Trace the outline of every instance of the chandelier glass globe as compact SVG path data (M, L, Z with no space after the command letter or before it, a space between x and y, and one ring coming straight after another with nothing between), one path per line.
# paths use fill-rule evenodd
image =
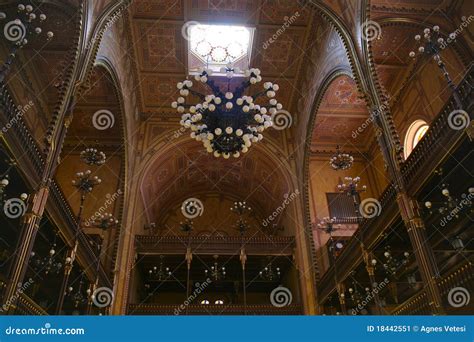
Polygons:
M186 80L177 84L180 95L172 105L182 116L180 123L184 128L189 129L191 138L201 142L206 150L215 156L227 159L231 156L238 158L242 153L246 153L253 143L257 143L263 139L263 131L273 125L273 117L284 108L275 98L276 93L279 89L279 85L269 82L264 82L262 91L252 95L247 94L250 86L262 81L260 69L252 68L244 72L244 81L231 92L230 87L230 80L240 71L229 64L221 70L229 82L226 90L222 90L212 78L212 71L208 69L200 69L194 80L203 83L210 90L210 94L203 94L192 89L193 81ZM190 94L202 101L192 104L185 100ZM257 99L268 98L268 105L257 104Z

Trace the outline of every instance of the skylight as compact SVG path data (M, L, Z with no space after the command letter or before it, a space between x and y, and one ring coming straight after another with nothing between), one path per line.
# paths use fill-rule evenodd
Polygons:
M219 74L221 68L230 63L242 70L248 69L249 61L254 29L241 26L219 25L208 25L196 24L188 26L189 38L189 56L188 60L190 74L196 73L199 67L207 67Z

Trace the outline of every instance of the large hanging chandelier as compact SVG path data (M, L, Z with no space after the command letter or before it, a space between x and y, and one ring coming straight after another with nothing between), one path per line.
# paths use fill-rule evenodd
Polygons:
M183 127L191 130L191 138L202 142L207 151L215 156L227 159L231 156L238 158L242 153L246 153L251 145L263 139L262 132L273 125L273 118L284 107L275 98L279 86L270 82L265 82L262 91L250 96L247 92L250 86L262 81L260 69L252 68L244 72L245 80L231 92L230 87L231 80L239 70L230 64L220 70L227 75L227 91L220 88L211 77L212 73L210 69L200 69L195 77L195 81L202 82L212 93L206 95L191 89L193 83L190 79L176 84L181 96L171 105L182 115L180 123ZM203 102L192 104L186 103L186 97L191 94ZM257 100L266 96L269 101L267 106L257 104Z

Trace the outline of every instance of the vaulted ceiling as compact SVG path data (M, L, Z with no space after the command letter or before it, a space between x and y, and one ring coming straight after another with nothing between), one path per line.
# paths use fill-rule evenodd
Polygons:
M147 214L152 222L162 223L167 221L169 216L174 214L174 208L180 207L182 202L190 197L198 197L203 201L212 194L219 194L224 198L235 200L245 200L250 204L261 219L266 217L283 202L287 193L292 190L287 178L287 172L282 164L262 157L262 153L249 154L245 157L237 160L229 160L217 159L206 152L201 146L190 139L185 138L174 145L153 162L147 173L141 186L143 201L146 205Z
M183 37L182 28L185 22L194 21L204 24L213 23L231 23L256 27L250 66L261 68L264 79L280 84L279 99L290 112L294 109L294 101L298 95L298 80L302 66L302 61L309 39L309 30L312 20L310 11L301 7L294 1L289 0L271 1L255 1L251 0L235 1L201 1L139 0L134 2L131 8L132 18L133 40L136 56L136 62L141 98L141 110L149 115L158 114L163 115L170 114L175 116L169 105L177 96L176 83L187 77L187 40ZM264 43L282 28L282 24L292 16L296 19L268 48L264 48Z
M315 125L312 136L311 148L313 152L328 150L333 151L337 145L343 146L345 150L362 151L366 151L373 137L369 129L363 130L361 135L355 140L352 133L357 131L358 127L362 127L369 117L367 108L365 103L358 91L354 80L350 77L346 75L341 75L333 80L326 91L320 105L317 113Z
M231 23L256 27L250 65L261 69L264 79L280 84L278 98L292 115L294 127L302 124L301 115L316 115L311 145L313 151L332 150L339 144L349 150L366 151L373 137L371 130L365 130L356 141L350 135L368 119L368 112L354 81L350 76L350 68L342 41L333 27L305 1L281 0L134 0L119 24L129 46L124 46L123 54L133 62L126 78L132 78L138 100L137 111L141 113L140 146L136 154L141 157L152 153L157 155L142 183L142 195L145 203L150 204L147 213L151 221L166 208L172 208L191 192L213 191L227 193L232 197L248 198L263 215L280 203L283 195L292 190L287 182L281 182L284 172L280 172L280 166L270 154L288 160L296 148L293 144L296 130L279 131L271 129L265 132L262 148L252 148L248 154L237 160L215 160L207 155L200 144L184 136L172 142L176 145L172 152L155 149L157 141L179 129L179 117L169 105L177 98L176 83L186 78L188 72L187 67L188 43L182 33L184 22L195 21L203 24L216 23ZM459 11L459 2L454 0L428 0L404 1L372 0L370 4L371 18L381 25L381 36L372 42L374 58L381 83L390 97L396 99L405 82L411 75L413 63L407 56L414 46L413 36L422 30L424 21L430 25L437 23L450 29L454 26L441 11ZM67 54L75 28L72 19L76 14L78 1L70 1L75 5L50 6L47 27L55 32L55 38L45 46L38 42L29 46L21 57L27 67L15 71L14 75L19 75L17 88L26 83L28 90L41 89L43 93L35 98L39 115L29 117L31 127L37 127L38 137L45 135L40 129L48 123L57 99L63 71L70 61ZM79 146L100 143L111 151L123 142L120 108L109 74L100 68L95 68L91 80L91 88L78 102L64 153L79 152ZM324 2L352 32L357 43L360 33L361 1L330 0ZM117 114L117 124L105 132L97 129L91 124L93 114L102 108ZM325 91L318 108L312 108L314 98L307 95L319 93L324 78L339 67L344 70L344 75L335 78ZM108 1L98 1L94 4L97 14L107 5ZM120 174L121 162L116 162L114 174ZM134 120L134 113L126 112L127 119ZM295 20L287 27L282 25L291 18ZM274 43L266 44L275 35ZM38 116L44 122L37 124Z
M168 127L170 121L175 122L173 131L177 131L179 117L170 105L178 95L176 83L186 78L188 73L187 61L188 43L181 30L185 22L192 21L204 24L215 23L229 23L256 27L250 65L261 69L265 81L270 81L281 85L277 97L286 109L295 116L297 99L301 96L299 85L304 69L303 60L311 40L312 12L291 0L271 1L173 1L162 0L154 1L140 0L133 3L130 9L132 34L140 99L140 108L147 125L163 135L162 127ZM234 200L245 199L256 209L261 217L268 215L284 200L284 194L291 190L284 178L281 165L270 160L267 149L252 147L250 152L237 160L218 160L207 154L200 144L189 139L186 132L182 142L171 141L176 145L172 152L165 153L155 161L142 185L143 200L148 208L148 216L151 221L167 221L163 213L173 213L170 209L179 204L191 194L201 193L202 198L206 199L206 193L220 193ZM288 136L283 132L271 129L265 132L264 144L274 143L278 154L286 154ZM272 44L265 44L293 15L292 23ZM252 94L259 89L251 89Z

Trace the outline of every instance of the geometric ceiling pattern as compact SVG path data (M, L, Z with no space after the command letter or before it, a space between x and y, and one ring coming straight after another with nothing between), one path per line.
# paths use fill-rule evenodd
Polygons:
M296 2L291 0L265 1L259 6L259 1L204 1L138 0L133 2L131 9L132 32L141 100L141 112L147 113L147 117L155 114L160 115L171 114L170 104L177 96L176 83L186 78L187 70L188 43L186 32L182 32L183 25L189 21L209 24L221 22L256 27L251 57L250 66L260 68L265 81L271 81L280 84L279 99L285 109L292 110L293 97L298 95L297 81L308 38L308 29L310 21L309 11L300 7ZM270 44L266 43L282 26L285 21L291 20L291 25Z
M176 123L174 130L179 129L179 116L170 106L178 95L176 83L186 78L188 73L188 44L186 32L181 31L185 22L196 22L207 25L225 23L256 28L251 53L250 66L262 69L263 82L270 81L279 84L278 100L293 116L296 111L296 102L302 95L298 86L304 66L303 61L311 36L312 12L291 0L267 1L201 1L136 0L130 7L130 24L139 94L139 111L153 123L153 130L159 132L160 122L166 131L170 129L170 121ZM274 165L260 148L253 149L241 158L233 160L217 160L206 152L200 144L187 138L172 151L161 154L148 171L142 184L142 196L150 222L167 219L162 213L171 213L173 208L192 194L219 193L228 198L246 200L261 216L267 216L282 203L284 194L291 190L285 182L279 165ZM283 147L284 132L270 129L264 137ZM250 94L261 90L260 85L250 88ZM275 37L277 32L282 30L282 26L286 22L292 23ZM224 79L217 79L217 83L228 83Z
M208 194L217 194L228 199L247 201L261 217L266 217L271 214L273 210L281 204L290 188L286 183L281 167L267 158L261 158L259 153L248 154L244 157L237 160L229 160L217 159L209 154L193 141L187 139L183 142L178 144L155 160L148 170L141 185L141 191L146 208L148 218L154 223L157 219L162 222L167 220L167 213L171 213L173 208L182 203L191 194L204 200Z
M352 150L365 151L368 147L368 141L371 137L370 130L365 128L360 134L357 134L357 139L353 139L353 133L367 121L368 117L368 111L365 102L361 97L357 89L355 81L350 77L345 75L341 75L332 81L325 93L316 114L316 120L312 136L311 147L312 151L325 150L334 150L336 145L341 145L347 150Z

